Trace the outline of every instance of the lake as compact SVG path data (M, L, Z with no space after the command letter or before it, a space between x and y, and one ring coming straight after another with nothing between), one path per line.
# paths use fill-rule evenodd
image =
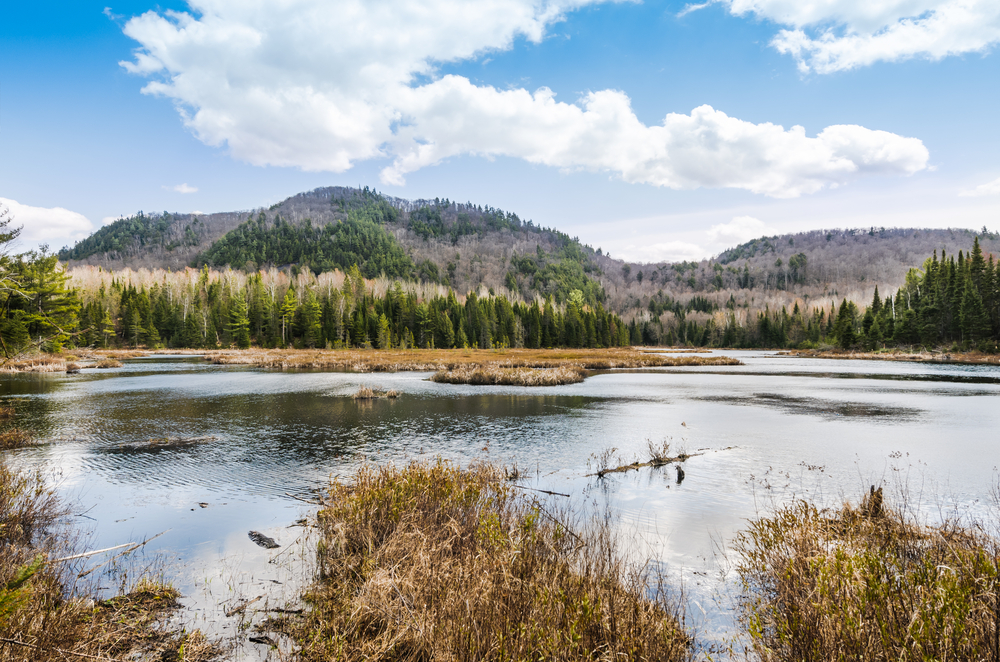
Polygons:
M347 477L361 463L440 457L464 464L481 458L516 464L530 475L524 486L565 493L584 509L612 507L629 554L654 557L687 596L690 621L707 641L718 641L732 631L725 545L754 514L799 495L832 505L858 497L871 485L885 485L887 495L904 495L910 506L934 520L954 513L983 518L992 512L991 490L997 485L1000 373L999 367L795 358L764 352L725 351L745 362L742 366L643 369L597 373L579 384L542 388L461 386L429 382L429 373L353 373L263 370L211 365L193 356L156 356L126 361L123 368L66 374L21 374L0 376L0 399L17 407L21 425L36 430L42 445L7 453L18 465L41 469L72 508L74 524L88 531L87 548L98 549L159 535L133 564L159 563L185 596L184 622L217 633L233 632L239 625L224 614L242 599L264 595L271 606L294 596L311 561L306 528L300 523L313 509L306 502L333 477ZM673 450L691 452L681 483L673 466L594 478L598 455L612 447L616 465L648 459L647 443L668 440ZM362 385L401 392L397 400L355 401L352 396ZM272 537L283 546L273 552L256 546L246 535L251 529ZM236 655L253 658L261 652L244 645ZM105 577L107 591L120 577Z

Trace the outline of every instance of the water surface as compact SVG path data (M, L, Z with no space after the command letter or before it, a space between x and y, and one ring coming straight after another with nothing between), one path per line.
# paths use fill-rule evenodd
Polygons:
M745 365L608 371L574 385L535 388L446 385L427 381L428 373L359 374L303 371L269 371L207 364L197 357L155 357L126 361L124 368L71 375L17 375L0 377L0 400L15 403L25 425L39 431L42 445L9 453L18 463L46 471L92 535L89 544L97 549L166 532L143 551L168 561L168 573L186 596L187 618L210 630L230 627L214 603L286 587L285 597L297 590L293 575L309 565L298 521L310 507L292 496L308 498L335 476L348 476L359 463L441 457L465 464L479 457L514 463L531 471L530 485L571 494L578 504L609 503L622 515L620 525L633 551L654 554L690 596L692 616L710 639L732 628L725 597L719 597L720 548L762 508L800 494L831 504L857 495L870 484L906 485L911 501L933 518L954 511L983 514L997 475L1000 369L996 367L794 358L766 352L724 352L741 358ZM680 485L672 467L592 479L596 456L612 446L623 463L646 458L646 443L666 440L692 454ZM355 401L352 396L361 385L400 391L398 400ZM263 551L246 537L250 529L265 532L284 545L278 552Z

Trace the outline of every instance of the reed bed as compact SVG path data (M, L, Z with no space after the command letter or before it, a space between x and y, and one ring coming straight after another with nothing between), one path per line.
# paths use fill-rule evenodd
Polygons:
M828 661L839 660L881 661L912 660L1000 660L1000 584L998 580L999 542L977 527L965 528L950 521L938 526L924 526L882 504L882 491L873 489L857 508L847 505L836 511L821 510L805 501L782 507L772 516L755 519L737 539L735 549L743 557L738 569L743 588L738 612L754 653L763 662L801 660Z
M54 373L55 372L65 372L67 363L64 357L60 355L39 354L18 360L13 360L0 365L0 372Z
M112 358L105 358L96 362L93 367L100 369L108 369L121 368L124 364L119 360Z
M574 366L562 366L551 368L506 367L500 364L493 363L484 365L464 365L451 369L436 372L430 379L435 382L453 384L531 386L551 386L578 383L583 381L587 373L585 369Z
M896 349L869 352L829 349L827 350L788 350L777 353L781 356L789 356L849 360L872 360L962 364L977 364L1000 365L1000 354L989 354L976 351L959 352L941 351L911 351Z
M498 364L508 368L555 368L565 366L575 366L586 370L705 365L740 365L741 361L729 357L707 356L682 356L647 353L631 349L575 349L541 350L516 349L496 350L462 349L439 350L223 350L204 353L206 360L218 364L250 365L263 368L282 369L314 369L356 372L390 372L413 371L435 372L470 365Z
M334 481L319 513L318 582L304 597L309 607L301 617L288 616L269 623L269 628L291 635L300 647L298 658L304 661L336 660L683 660L690 659L690 640L681 627L678 606L649 584L647 575L622 561L607 523L575 528L567 517L552 513L540 503L515 489L498 466L478 464L465 470L441 462L361 468L350 485Z

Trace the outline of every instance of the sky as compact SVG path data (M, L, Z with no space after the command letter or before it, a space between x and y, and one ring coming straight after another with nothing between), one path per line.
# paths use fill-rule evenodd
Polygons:
M23 228L18 250L71 245L110 221L138 212L212 212L255 209L322 185L368 186L401 198L442 198L498 207L564 232L619 258L642 262L701 259L759 235L851 227L953 227L1000 230L1000 4L994 0L711 0L702 3L581 0L211 0L74 2L7 3L0 57L0 202Z

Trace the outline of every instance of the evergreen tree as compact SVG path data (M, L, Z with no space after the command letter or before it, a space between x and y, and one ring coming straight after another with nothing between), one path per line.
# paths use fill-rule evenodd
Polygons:
M250 327L247 304L241 293L237 293L233 298L230 308L229 319L229 323L227 329L230 336L238 348L243 349L249 348L251 344Z

